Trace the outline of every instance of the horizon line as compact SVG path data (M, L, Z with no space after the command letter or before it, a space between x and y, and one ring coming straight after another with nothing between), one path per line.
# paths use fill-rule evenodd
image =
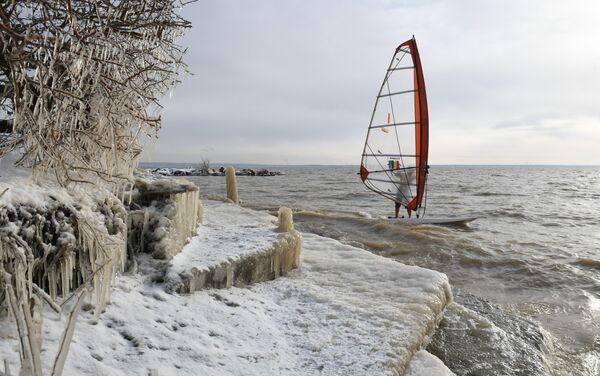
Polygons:
M600 164L582 164L548 163L435 163L428 166L494 166L498 167L505 166L542 167L600 167ZM311 166L349 166L360 166L360 164L332 164L310 163L291 163L286 164L278 163L260 163L238 162L234 163L230 162L210 162L209 166L234 166L238 165L243 166L288 166L292 167ZM201 164L201 162L148 162L142 161L137 165L173 165L175 164L182 165L186 164L192 166Z

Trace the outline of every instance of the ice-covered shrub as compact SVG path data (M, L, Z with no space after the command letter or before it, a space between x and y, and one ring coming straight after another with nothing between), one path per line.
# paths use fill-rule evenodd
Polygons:
M82 192L76 192L73 196L57 186L46 187L15 182L0 184L0 189L6 193L0 198L0 269L9 274L13 286L17 295L22 296L25 291L31 292L34 285L47 292L53 301L59 294L65 297L80 286L87 284L95 289L95 303L97 311L101 311L109 298L110 286L116 272L123 267L126 254L126 212L120 200L103 190ZM4 290L4 282L0 281L0 302L5 302Z
M142 148L143 136L155 137L160 126L159 105L158 100L176 85L186 65L181 61L185 50L177 44L183 32L192 25L178 14L183 0L45 0L4 2L0 7L2 23L0 35L0 120L10 128L10 134L0 136L0 157L18 147L23 153L17 164L31 167L38 173L52 172L63 186L73 182L121 182L130 178Z

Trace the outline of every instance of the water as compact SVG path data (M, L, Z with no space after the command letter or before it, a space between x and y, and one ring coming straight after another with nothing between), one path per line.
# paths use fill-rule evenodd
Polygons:
M541 374L598 376L600 370L600 167L591 167L439 166L430 168L427 217L474 216L480 217L468 227L413 226L393 224L378 218L393 214L393 203L365 189L356 174L358 168L349 166L286 166L274 168L287 174L275 177L238 177L240 196L246 206L258 209L275 210L281 205L294 208L296 228L340 240L407 264L417 265L447 273L453 287L456 301L465 308L449 310L430 348L458 374L467 375L528 375ZM190 177L200 186L202 194L207 197L225 195L224 177Z

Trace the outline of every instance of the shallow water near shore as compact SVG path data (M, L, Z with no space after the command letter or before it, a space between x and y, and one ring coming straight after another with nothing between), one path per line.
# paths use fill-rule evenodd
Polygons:
M366 189L359 180L355 166L282 166L269 168L287 173L274 177L238 177L239 192L245 206L262 210L275 210L282 205L294 208L297 229L337 239L404 263L437 270L448 274L457 301L464 309L453 309L441 326L430 350L440 356L453 371L460 375L548 374L594 376L600 374L600 215L600 167L451 166L431 166L426 217L479 216L469 227L414 226L393 224L380 217L393 214L393 203ZM200 186L202 196L224 196L225 182L223 177L188 177Z

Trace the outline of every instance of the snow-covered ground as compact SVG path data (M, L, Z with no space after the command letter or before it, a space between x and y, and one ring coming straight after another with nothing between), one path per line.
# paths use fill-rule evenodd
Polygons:
M450 371L432 355L418 351L426 342L451 294L446 276L437 272L401 264L318 235L304 234L304 242L301 267L282 278L244 288L199 291L191 295L167 294L164 284L155 284L145 275L126 275L118 277L113 290L111 303L97 323L90 311L83 312L77 325L65 371L65 375L146 375L149 369L156 369L161 375L400 375L417 352L406 373L412 375L451 375ZM201 266L205 259L194 255L212 250L212 256L233 257L231 250L242 252L273 240L273 217L224 203L205 202L205 225L200 227L200 232L173 262L173 270ZM45 312L43 363L50 366L64 322L51 313ZM13 373L17 370L16 336L12 323L3 319L0 323L0 359L9 358Z

